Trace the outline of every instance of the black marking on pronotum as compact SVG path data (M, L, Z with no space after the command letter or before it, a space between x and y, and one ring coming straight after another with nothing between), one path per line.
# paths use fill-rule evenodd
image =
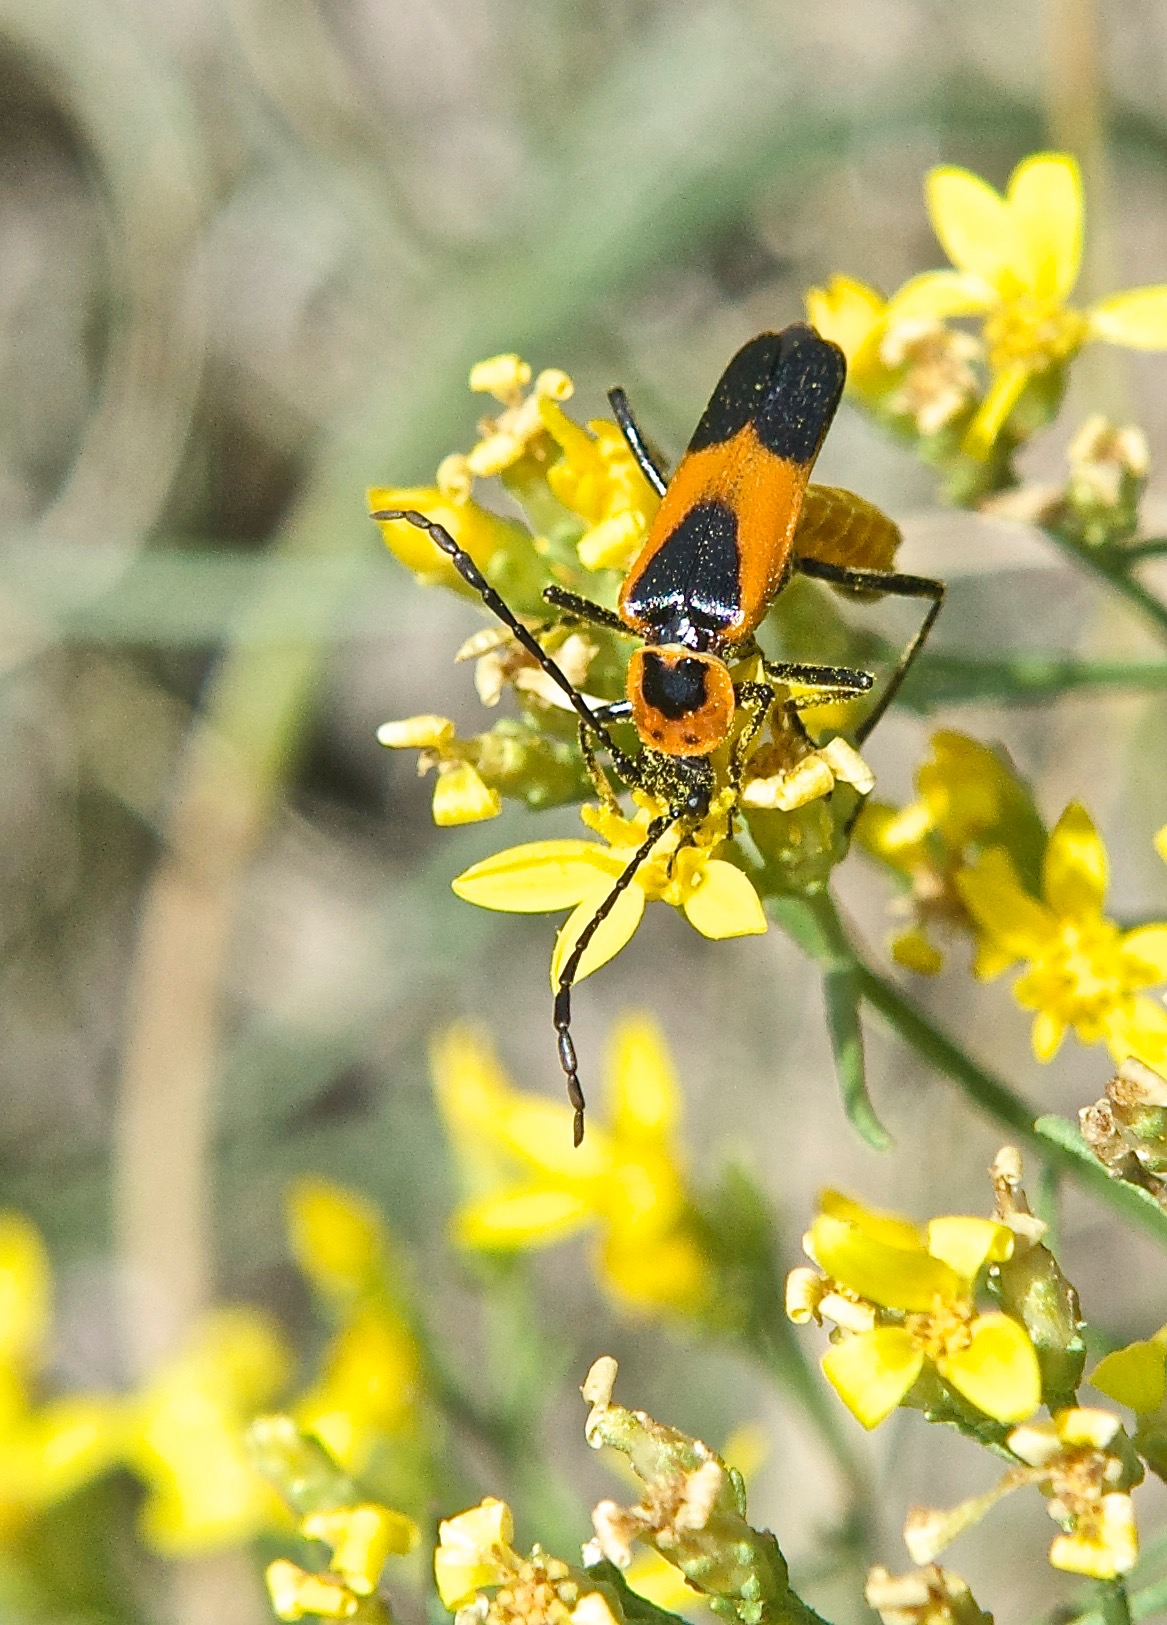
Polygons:
M703 660L682 657L672 663L646 650L643 689L646 701L671 720L679 720L699 709L706 702L709 668Z

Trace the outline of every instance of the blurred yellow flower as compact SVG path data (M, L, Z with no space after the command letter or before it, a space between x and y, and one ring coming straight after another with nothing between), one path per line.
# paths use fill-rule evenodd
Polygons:
M0 1210L0 1540L16 1533L32 1516L108 1470L121 1456L126 1432L123 1403L113 1396L83 1393L38 1401L35 1385L45 1357L51 1314L51 1272L45 1244L35 1226L20 1213Z
M604 843L567 839L536 842L499 852L464 871L451 883L457 896L478 906L505 912L536 913L573 909L557 936L551 963L552 987L578 938L645 837L657 809L644 804L631 820L606 807L585 805L579 813L584 823L602 836ZM613 958L632 938L648 901L661 900L681 909L696 930L714 940L765 932L768 926L761 902L746 874L732 864L713 855L726 841L725 807L718 797L702 825L685 837L676 823L664 832L587 947L575 980L582 980Z
M182 1556L247 1542L279 1516L279 1501L251 1463L244 1445L244 1427L287 1383L291 1360L278 1331L265 1313L247 1308L222 1308L208 1315L182 1350L153 1374L130 1403L128 1459L150 1491L141 1514L144 1535L151 1545L167 1555Z
M452 1029L433 1046L434 1088L446 1126L472 1189L452 1220L455 1240L464 1247L486 1251L513 1251L551 1245L586 1228L598 1230L597 1270L601 1280L622 1303L637 1310L695 1310L708 1297L712 1267L695 1234L677 1138L680 1099L677 1081L660 1032L647 1018L625 1018L614 1031L607 1067L608 1124L592 1123L585 1143L573 1150L571 1107L513 1089L484 1041L462 1029Z
M1066 809L1049 838L1042 863L1040 900L1023 886L1008 852L992 848L956 877L957 888L977 926L980 941L976 973L987 980L1023 959L1029 966L1013 985L1013 996L1022 1007L1036 1011L1032 1037L1034 1053L1040 1061L1052 1060L1070 1026L1083 1045L1105 1041L1117 1061L1133 1056L1161 1072L1167 1067L1167 1011L1141 991L1167 980L1167 924L1153 924L1124 932L1102 912L1108 877L1107 850L1085 810L1075 802Z
M315 1380L296 1400L291 1411L300 1427L317 1437L345 1469L360 1474L378 1443L402 1435L414 1424L421 1383L421 1360L417 1342L403 1312L394 1280L389 1237L376 1207L357 1194L321 1179L302 1179L289 1187L286 1204L289 1237L297 1262L326 1303L337 1326Z
M926 194L932 226L955 269L925 273L909 281L891 300L887 318L982 316L991 374L990 386L965 436L965 450L984 458L1032 379L1066 362L1092 337L1140 349L1167 348L1167 285L1141 288L1108 297L1082 313L1066 305L1080 268L1084 205L1078 164L1067 154L1043 153L1028 157L1013 171L1004 196L968 170L951 166L934 167L927 177Z
M585 430L568 418L553 400L544 399L541 406L542 421L562 454L547 470L547 483L561 503L588 523L577 544L578 558L587 569L627 569L643 543L661 501L641 471L616 424L606 420L591 420Z
M1016 1421L1030 1415L1040 1403L1041 1387L1037 1356L1021 1323L1000 1312L977 1313L973 1301L975 1284L984 1266L1010 1257L1014 1238L1006 1226L984 1218L953 1216L932 1219L925 1230L906 1220L874 1212L831 1190L820 1197L820 1210L804 1240L804 1249L824 1275L820 1278L805 1270L792 1271L787 1290L787 1312L796 1323L828 1317L840 1328L822 1361L823 1371L853 1415L868 1429L877 1425L902 1401L928 1361L945 1381L975 1407L999 1421Z

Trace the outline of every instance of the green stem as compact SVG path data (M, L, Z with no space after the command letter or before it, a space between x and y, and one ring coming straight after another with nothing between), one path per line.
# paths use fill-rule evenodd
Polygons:
M1132 1625L1132 1615L1129 1597L1124 1583L1121 1578L1099 1583L1100 1601L1100 1615L1103 1625Z
M1117 689L1167 689L1167 661L1116 662L1079 660L1043 655L1024 655L1002 660L984 660L939 652L922 654L904 686L903 700L909 709L924 715L942 705L997 700L1022 703L1043 701L1069 693Z
M1121 563L1129 564L1145 559L1160 557L1167 554L1167 537L1157 537L1122 545L1117 545L1108 550L1111 556Z
M1129 571L1129 563L1111 551L1094 550L1081 542L1052 530L1045 532L1057 546L1123 597L1151 623L1160 637L1167 639L1167 606Z
M1149 1231L1162 1244L1167 1242L1167 1214L1146 1200L1145 1194L1115 1179L1095 1159L1079 1156L1039 1130L1033 1108L1004 1081L977 1062L890 981L860 961L858 972L863 996L916 1052L956 1084L975 1107L1014 1136L1048 1164L1062 1170L1121 1217Z

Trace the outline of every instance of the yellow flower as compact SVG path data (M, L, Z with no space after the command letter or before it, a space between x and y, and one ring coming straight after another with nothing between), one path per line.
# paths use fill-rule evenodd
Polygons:
M822 1360L824 1373L857 1419L868 1429L877 1425L902 1401L928 1361L945 1381L975 1407L999 1421L1016 1421L1031 1414L1041 1399L1040 1373L1033 1345L1020 1323L1001 1312L978 1314L973 1303L974 1285L984 1266L1010 1257L1014 1238L1006 1226L986 1219L953 1216L933 1219L924 1230L909 1221L871 1211L829 1190L820 1198L820 1209L803 1247L825 1276L816 1297L802 1270L794 1272L788 1286L788 1312L795 1321L833 1318L841 1330Z
M474 765L460 753L464 748L456 738L454 722L441 716L425 714L383 724L377 731L378 742L389 749L413 748L419 750L418 771L421 776L436 765L437 773L432 801L433 822L440 827L451 827L488 820L501 812L501 798L498 792L487 785Z
M37 1403L34 1386L44 1359L50 1325L51 1275L47 1253L37 1229L21 1214L0 1211L0 1540L16 1533L31 1517L106 1471L120 1458L125 1443L125 1411L121 1400L102 1394L78 1394Z
M838 274L831 277L825 287L812 287L807 292L805 302L808 319L822 337L839 345L847 357L847 387L862 396L879 396L890 382L888 370L880 358L880 347L884 334L888 302L878 291L851 277Z
M338 1325L323 1355L317 1378L291 1407L298 1426L318 1438L338 1462L349 1471L361 1473L379 1441L400 1437L414 1424L421 1381L421 1358L417 1343L398 1303L387 1232L378 1211L361 1196L322 1180L306 1179L292 1185L287 1200L289 1237L297 1262L329 1307Z
M531 541L525 528L478 505L470 495L472 481L463 459L448 458L439 469L436 485L410 488L369 488L367 498L370 513L388 510L416 510L443 527L488 575L496 556L520 545L528 548ZM425 585L443 585L466 595L473 594L445 553L438 549L425 532L403 520L377 521L387 548Z
M869 1570L863 1596L870 1607L880 1615L884 1625L993 1625L992 1617L978 1607L967 1585L958 1575L933 1564L901 1576L894 1576L883 1566L875 1566Z
M1117 1061L1132 1056L1161 1071L1167 1068L1167 1011L1141 991L1167 979L1167 924L1153 924L1125 932L1101 913L1109 874L1106 849L1086 811L1076 802L1067 808L1049 838L1042 863L1040 900L1025 889L1007 852L991 848L955 881L980 935L977 974L989 979L1022 959L1029 964L1012 989L1021 1007L1037 1011L1031 1039L1038 1060L1051 1060L1070 1026L1084 1045L1105 1041Z
M835 274L824 288L811 288L806 295L807 318L823 336L840 345L847 357L847 388L872 407L884 410L893 418L910 420L920 435L934 435L967 408L977 392L977 378L971 364L982 359L982 347L971 336L950 330L934 317L915 315L897 316L894 306L875 290L851 278Z
M141 1518L149 1544L168 1555L186 1555L246 1542L278 1516L278 1501L246 1456L244 1427L287 1382L290 1360L281 1338L268 1317L255 1309L219 1309L206 1318L183 1350L154 1374L132 1404L129 1459L150 1490Z
M943 954L933 939L934 930L972 929L970 918L955 883L956 874L986 847L1003 847L1023 874L1036 878L1046 837L1030 793L1002 751L951 730L941 730L930 739L931 756L915 772L917 799L901 809L868 801L857 820L856 836L862 847L910 883L907 907L913 922L891 940L891 954L898 963L920 974L935 974L943 965Z
M587 1573L545 1553L537 1544L525 1559L512 1548L514 1534L512 1513L505 1502L489 1497L475 1507L439 1524L439 1542L434 1555L435 1578L441 1602L452 1613L476 1604L475 1613L487 1625L617 1625L616 1615L604 1596L590 1581Z
M544 403L565 400L573 394L574 386L569 376L559 369L546 369L536 378L534 388L528 395L524 393L531 378L531 367L515 355L506 353L478 363L471 370L469 382L472 392L493 394L505 409L497 416L484 419L479 426L479 440L466 457L465 464L474 476L485 477L501 474L529 454L540 451L539 441L547 439L542 410Z
M406 1555L417 1546L421 1532L413 1520L400 1513L375 1503L362 1504L324 1510L306 1515L301 1524L301 1531L306 1538L324 1543L332 1552L330 1568L357 1596L364 1597L373 1593L388 1557L392 1555Z
M514 1090L481 1040L458 1028L448 1032L433 1048L433 1066L438 1105L475 1189L453 1217L453 1236L464 1247L487 1251L513 1251L551 1245L586 1228L599 1230L598 1269L607 1286L625 1305L642 1310L695 1310L710 1290L710 1264L693 1233L684 1173L676 1141L680 1092L662 1036L646 1018L621 1021L614 1034L607 1069L608 1123L593 1123L583 1145L573 1150L569 1106Z
M1049 1561L1056 1569L1109 1580L1129 1572L1137 1558L1137 1532L1128 1488L1141 1479L1143 1472L1122 1432L1118 1418L1100 1409L1072 1407L1058 1410L1049 1422L1027 1422L1010 1432L1005 1443L1020 1464L1007 1472L993 1489L948 1511L917 1508L909 1516L903 1536L915 1563L929 1563L957 1535L981 1519L1005 1495L1025 1485L1037 1485L1046 1496L1049 1515L1064 1531L1050 1544Z
M506 912L537 913L573 909L558 934L551 962L552 987L577 939L645 836L656 809L643 802L631 820L608 808L586 805L580 810L583 822L602 836L606 844L570 839L542 841L504 850L462 872L452 883L456 895L478 906ZM661 900L681 909L694 928L712 940L766 932L767 924L761 901L746 875L732 864L713 855L725 842L725 798L716 798L709 815L684 846L678 825L665 831L588 945L575 979L582 980L613 958L632 938L649 900Z
M955 269L925 273L906 284L892 299L888 318L982 316L992 378L990 386L966 434L965 447L973 456L985 457L1031 380L1065 363L1092 337L1140 349L1167 348L1167 286L1145 287L1108 297L1082 313L1065 305L1079 274L1083 227L1083 194L1077 163L1067 154L1043 153L1026 158L1013 172L1004 196L967 169L941 165L928 173L926 196L933 228Z
M570 420L552 400L544 399L541 409L543 423L562 453L547 471L547 483L561 503L588 523L576 546L580 560L587 569L627 569L644 541L660 502L632 455L617 425L607 420L590 420L586 431Z
M304 1539L326 1544L332 1554L327 1572L307 1571L283 1558L268 1565L265 1576L273 1610L282 1621L297 1621L308 1615L336 1619L351 1618L359 1613L367 1620L390 1618L374 1604L371 1612L361 1607L374 1593L388 1557L407 1554L419 1543L420 1531L412 1519L379 1504L365 1503L353 1506L332 1507L306 1515L297 1526Z

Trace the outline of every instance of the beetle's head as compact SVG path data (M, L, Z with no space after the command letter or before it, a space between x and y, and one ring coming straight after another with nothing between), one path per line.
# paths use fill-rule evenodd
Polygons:
M644 744L674 757L706 756L730 735L735 713L735 698L732 678L724 662L712 654L695 652L680 646L654 646L635 651L628 667L627 687L634 723Z

